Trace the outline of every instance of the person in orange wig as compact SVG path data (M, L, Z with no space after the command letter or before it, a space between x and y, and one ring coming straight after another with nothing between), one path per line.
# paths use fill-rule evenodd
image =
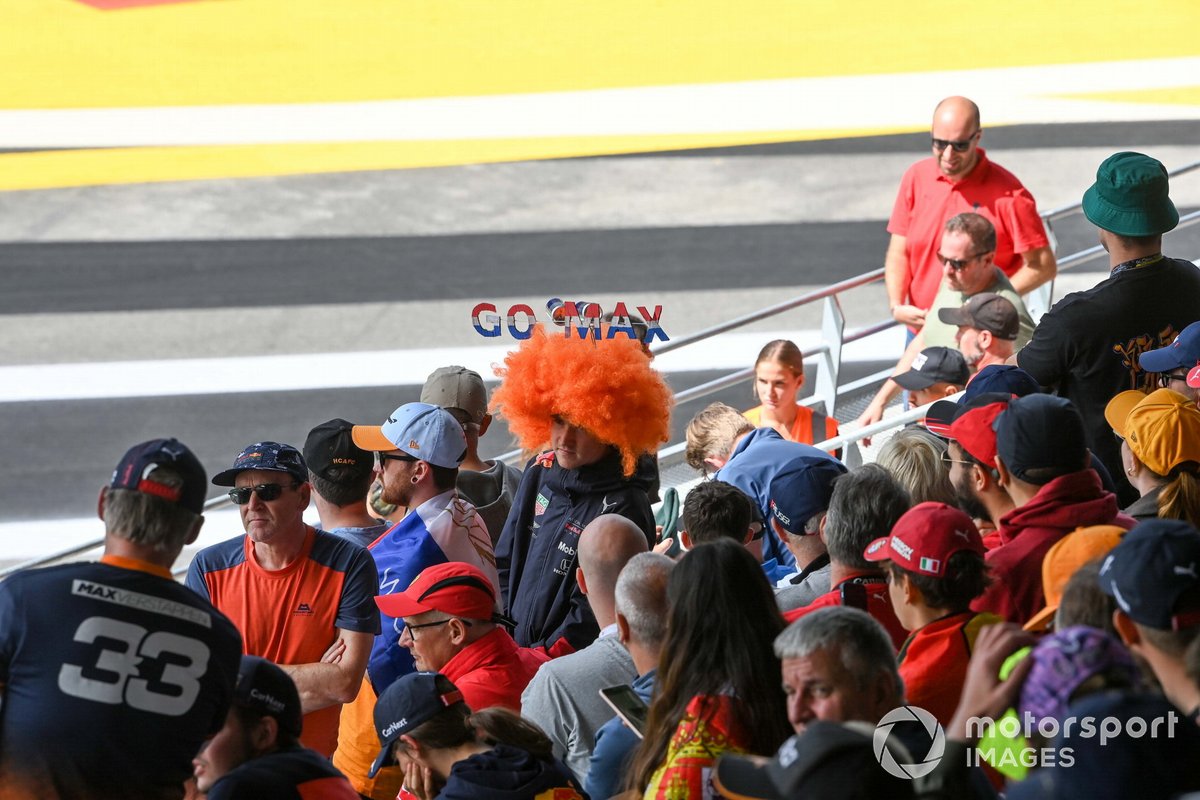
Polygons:
M543 648L553 657L584 648L601 634L576 575L579 538L587 524L600 514L619 514L639 525L652 546L656 529L648 495L657 482L656 461L646 457L668 438L672 393L638 342L622 337L581 340L569 328L570 337L538 327L495 371L503 381L493 394L491 409L503 417L523 448L538 453L528 464L495 550L505 612L518 622L513 636L521 646Z

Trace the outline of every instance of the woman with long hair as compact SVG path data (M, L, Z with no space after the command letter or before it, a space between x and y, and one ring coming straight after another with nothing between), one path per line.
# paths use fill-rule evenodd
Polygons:
M731 539L703 544L687 552L672 570L667 589L669 610L667 633L657 670L657 684L643 740L633 762L629 785L649 799L702 797L705 770L725 751L772 755L791 733L780 677L780 663L773 651L773 640L786 627L760 565L739 543Z
M1160 389L1148 395L1132 390L1120 393L1109 402L1105 410L1106 419L1122 442L1121 457L1126 477L1142 496L1124 511L1136 519L1180 519L1200 528L1200 411L1189 398L1170 389Z

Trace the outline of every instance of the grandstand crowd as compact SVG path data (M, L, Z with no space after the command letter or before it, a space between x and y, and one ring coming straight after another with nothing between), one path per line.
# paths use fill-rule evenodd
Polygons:
M898 394L928 413L883 444L876 462L852 468L817 445L840 434L837 419L796 402L804 380L803 353L789 340L767 342L754 365L755 408L711 404L688 421L686 460L703 478L682 497L660 489L655 453L669 434L673 395L627 319L611 319L599 338L585 341L540 327L505 358L491 397L479 373L449 364L431 373L420 396L368 425L335 418L315 425L301 446L265 440L248 444L212 478L186 445L170 437L135 444L121 458L97 502L106 533L102 559L20 572L0 583L0 798L316 798L557 800L623 798L1171 798L1200 790L1200 269L1162 253L1162 235L1179 223L1162 163L1140 153L1118 152L1101 164L1082 204L1110 258L1111 275L1091 289L1062 298L1035 325L1021 295L1053 278L1056 265L1031 194L982 150L979 108L955 96L935 109L930 156L905 173L890 222L885 281L894 318L909 327L910 342L893 375L857 422L874 423ZM209 486L222 487L239 509L246 533L200 550L180 585L169 571L184 547L197 539ZM478 455L495 414L530 455L522 470ZM303 521L311 503L321 525Z

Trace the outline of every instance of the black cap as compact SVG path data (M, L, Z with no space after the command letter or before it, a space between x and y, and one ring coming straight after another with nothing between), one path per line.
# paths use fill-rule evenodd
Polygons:
M1043 485L1057 477L1084 469L1089 461L1082 418L1074 405L1064 398L1043 394L1034 394L1012 400L994 423L997 439L997 452L1009 472L1018 479L1034 485ZM1042 470L1042 474L1030 478L1030 470Z
M394 764L393 745L401 736L410 732L448 707L464 702L462 694L448 678L437 672L417 672L404 675L389 686L377 700L374 710L374 718L377 734L381 744L381 750L368 773L368 777L374 777L381 768Z
M298 482L303 483L308 481L308 468L301 453L291 445L268 441L250 444L237 456L232 467L219 473L212 480L212 484L220 486L234 486L237 474L252 470L284 472L290 475Z
M964 386L970 377L970 372L964 357L958 350L946 347L934 346L923 349L914 360L909 371L893 377L893 381L909 391L925 389L939 382L944 382Z
M298 738L302 730L302 707L297 688L290 676L277 665L261 657L244 655L241 659L234 695L235 704L275 718L281 731L287 732L294 738Z
M309 433L304 446L303 456L309 470L321 478L330 479L328 472L331 468L345 470L350 473L345 480L352 483L373 472L374 468L374 454L356 445L351 436L353 424L343 419L337 418L314 427Z
M201 463L188 447L174 438L150 440L134 446L127 451L114 470L110 482L111 488L132 490L151 495L176 504L196 514L202 514L207 491L207 479L205 471ZM146 478L154 469L160 467L170 469L178 474L183 482L179 487L171 487Z
M1141 523L1128 532L1116 547L1104 559L1099 576L1100 586L1132 620L1143 625L1160 630L1178 630L1200 624L1200 608L1179 609L1179 602L1184 595L1200 589L1200 531L1182 520L1152 519Z

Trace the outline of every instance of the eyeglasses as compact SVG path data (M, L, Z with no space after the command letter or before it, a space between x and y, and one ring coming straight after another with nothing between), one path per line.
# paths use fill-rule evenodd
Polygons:
M1161 373L1158 378L1158 383L1161 388L1168 388L1171 381L1175 381L1186 382L1187 378L1187 373Z
M938 253L937 257L940 262L956 271L960 271L964 269L971 263L977 259L993 251L988 250L976 253L964 259L953 259Z
M416 462L420 459L407 455L397 455L381 453L377 452L376 467L381 470L385 467L386 461L391 460L408 463Z
M966 466L973 466L972 462L951 459L949 450L946 451L941 454L941 460L944 466L949 470L952 464L960 464Z
M420 629L444 625L455 619L459 619L466 627L471 627L473 622L455 617L451 617L446 619L434 622L416 625L406 624L404 630L401 634L401 639L406 631L411 640L416 641L416 631Z
M284 487L279 484L272 483L258 485L251 487L242 487L229 490L228 495L235 505L244 505L250 502L251 494L255 494L261 501L268 502L278 499L281 495ZM294 482L290 488L296 488L300 485Z
M954 152L962 153L967 151L974 140L980 132L978 130L965 140L947 140L935 138L930 139L934 150L940 153L948 147L952 148Z

